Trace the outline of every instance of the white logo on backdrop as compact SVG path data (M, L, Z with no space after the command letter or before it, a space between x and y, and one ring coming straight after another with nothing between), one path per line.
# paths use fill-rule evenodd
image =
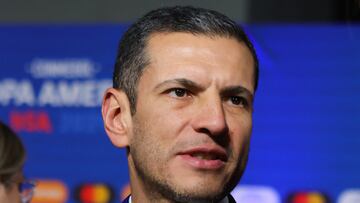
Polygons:
M9 78L0 78L0 106L7 106L11 105L16 106L27 106L32 107L37 106L41 107L45 106L56 107L93 107L100 106L105 89L112 85L112 79L99 79L95 78L96 74L102 69L89 59L34 59L26 69L34 79L24 78L25 79Z

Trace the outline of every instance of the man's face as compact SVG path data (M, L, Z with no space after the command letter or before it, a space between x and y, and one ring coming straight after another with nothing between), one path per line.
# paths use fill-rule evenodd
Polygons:
M246 46L232 38L212 37L182 33L169 33L165 34L155 34L150 37L147 48L150 64L146 67L138 85L136 112L133 118L133 133L129 138L129 163L131 178L140 184L138 186L154 191L167 198L172 198L183 201L216 199L221 197L235 186L239 180L246 164L252 125L252 104L254 89L253 79L254 69L254 63L250 52Z

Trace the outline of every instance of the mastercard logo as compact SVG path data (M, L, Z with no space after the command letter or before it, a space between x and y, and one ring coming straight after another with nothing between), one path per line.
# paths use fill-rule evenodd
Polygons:
M287 200L288 203L330 203L330 201L328 197L324 194L319 192L315 192L297 192L290 195L289 196Z
M58 180L37 180L36 182L36 186L34 191L34 195L31 202L34 203L50 203L48 202L55 203L65 203L68 199L68 195L69 193L67 188L65 184L62 182Z
M93 183L89 183L87 184L83 184L76 189L76 197L75 197L79 202L84 203L105 203L110 202L112 201L114 197L114 193L110 186L106 184L102 183L97 183L91 184Z

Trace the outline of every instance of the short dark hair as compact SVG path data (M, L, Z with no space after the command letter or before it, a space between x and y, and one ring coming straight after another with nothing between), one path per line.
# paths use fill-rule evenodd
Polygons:
M9 187L11 179L22 169L24 163L25 157L25 150L23 145L21 141L17 135L6 125L0 121L0 183L5 185Z
M253 57L255 66L254 75L254 88L257 89L258 78L259 72L257 55L252 44L241 27L228 17L216 11L200 8L196 8L188 6L176 6L174 7L166 7L151 11L135 22L127 31L123 36L119 44L118 51L113 76L113 87L123 90L127 95L129 99L132 115L136 112L137 89L138 83L144 69L149 63L145 49L150 35L156 33L164 33L179 32L190 33L196 35L216 36L234 38L243 43L248 47Z

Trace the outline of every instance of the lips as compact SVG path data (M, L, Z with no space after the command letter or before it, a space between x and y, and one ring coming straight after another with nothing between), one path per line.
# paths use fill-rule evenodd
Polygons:
M208 146L198 146L200 147L195 147L181 152L178 154L186 163L195 168L200 169L218 169L222 167L227 162L228 158L228 157L225 150L220 147Z
M189 155L191 156L199 159L208 160L213 160L220 159L217 155L213 154L198 152L196 153Z
M201 148L194 148L192 149L179 154L181 154L185 155L186 154L199 159L208 160L216 160L227 161L227 156L225 151L220 149Z

